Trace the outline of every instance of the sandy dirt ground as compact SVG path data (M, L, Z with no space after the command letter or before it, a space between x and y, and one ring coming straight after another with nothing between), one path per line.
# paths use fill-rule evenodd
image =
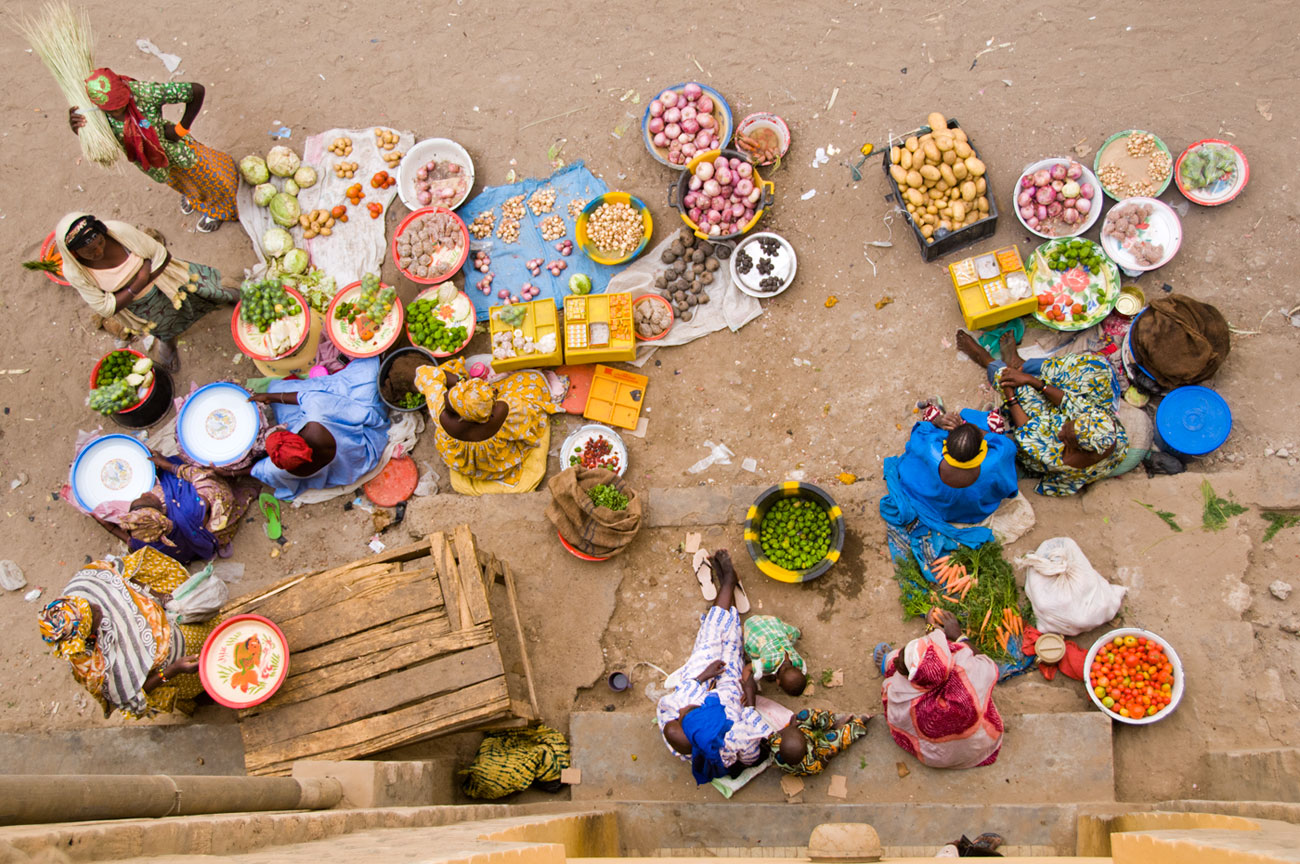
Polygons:
M695 78L722 91L738 118L758 109L780 113L792 127L795 145L775 179L778 197L763 225L791 238L801 259L797 284L746 328L661 352L649 367L648 437L629 440L633 481L647 487L765 485L798 472L833 487L841 470L864 478L849 490L850 553L829 577L803 589L763 582L748 570L755 604L803 624L812 667L845 670L844 706L876 705L879 690L864 657L877 639L904 639L917 628L901 622L875 510L881 459L901 449L915 399L939 391L951 406L980 404L991 396L978 370L952 348L960 318L944 267L926 263L897 219L890 249L863 245L888 238L886 184L874 159L854 183L846 166L861 144L915 128L934 109L959 119L981 151L1003 216L989 245L1035 246L1010 213L1009 191L1022 166L1044 156L1092 152L1115 130L1153 129L1176 151L1206 136L1233 139L1251 158L1250 188L1224 208L1189 207L1179 257L1138 282L1150 296L1164 285L1219 306L1236 330L1232 354L1213 385L1231 402L1236 428L1224 451L1196 466L1197 477L1111 480L1074 501L1035 501L1039 525L1013 551L1064 533L1076 538L1101 572L1132 588L1124 619L1175 634L1194 681L1178 715L1154 728L1116 733L1118 797L1134 801L1186 794L1203 750L1300 744L1287 705L1298 700L1297 598L1274 600L1267 584L1294 576L1300 529L1264 545L1260 506L1299 505L1296 459L1264 454L1297 448L1295 396L1300 333L1281 312L1300 303L1290 187L1300 104L1284 62L1296 49L1295 4L1265 0L1239 16L1197 0L1172 17L1163 5L942 2L921 6L809 2L778 7L745 1L705 15L687 4L439 3L271 5L239 0L213 5L90 2L99 62L141 79L166 78L163 66L134 47L141 36L184 58L178 79L202 81L210 95L195 134L238 157L270 147L267 130L282 123L293 129L292 146L320 128L382 124L461 141L475 158L480 185L549 173L548 147L651 203L658 239L677 222L663 198L672 174L647 156L636 133L643 104L665 85ZM0 371L0 551L51 597L87 557L119 548L108 534L52 497L66 476L76 432L101 425L83 403L89 366L112 346L73 293L18 269L65 211L86 210L163 230L175 254L236 274L255 259L238 225L198 236L172 193L127 167L111 174L81 163L58 88L18 36L0 34L4 159L0 161L0 242L9 251L0 354ZM521 577L549 716L563 727L567 710L610 702L605 693L578 691L637 659L665 665L685 655L697 612L673 529L647 530L623 562L595 574L553 553L540 522L485 508L477 530L509 555ZM18 593L0 597L0 627L11 636L0 656L0 728L12 731L100 724L67 673L39 642L32 605ZM336 502L287 511L287 544L279 557L254 523L234 543L247 591L297 571L362 556L369 518ZM183 337L181 386L250 373L231 343L225 314L212 314ZM1007 686L1004 712L1086 709L1081 691L1028 676ZM1199 473L1253 508L1218 535L1199 532ZM709 438L735 450L734 464L687 475ZM1133 499L1177 512L1190 530L1174 536ZM432 529L444 518L437 497L412 510ZM739 545L739 525L712 528L706 543ZM409 301L416 287L397 278L390 261L383 274ZM622 695L617 708L649 712L642 696ZM814 168L818 146L841 152ZM434 458L427 434L415 456ZM757 459L756 474L739 469L743 457ZM230 722L214 708L204 719Z

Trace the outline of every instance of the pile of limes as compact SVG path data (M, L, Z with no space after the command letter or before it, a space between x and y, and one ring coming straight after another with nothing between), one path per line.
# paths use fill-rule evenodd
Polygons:
M759 528L760 545L767 558L777 565L790 570L803 570L812 568L822 560L830 550L832 533L832 522L826 510L814 501L797 498L782 498L770 507L762 519Z
M1074 239L1056 246L1047 255L1048 265L1055 271L1066 271L1078 266L1084 267L1091 273L1099 273L1103 264L1104 258L1100 247L1090 241L1078 239Z
M278 279L269 279L256 282L245 282L241 287L240 316L242 321L257 327L259 332L266 333L275 321L297 314L301 309L300 305L285 289Z
M396 298L396 289L389 287L384 287L376 275L368 273L362 277L360 292L355 302L340 302L335 309L335 319L354 324L358 317L362 317L377 325L383 322L392 309Z
M95 387L104 387L117 381L124 379L132 372L132 368L137 360L137 356L126 350L118 350L107 355L102 361L97 374L95 382Z
M469 331L463 326L450 326L437 315L438 303L431 299L419 299L409 306L407 319L411 340L417 345L434 351L451 353L459 349L466 340Z

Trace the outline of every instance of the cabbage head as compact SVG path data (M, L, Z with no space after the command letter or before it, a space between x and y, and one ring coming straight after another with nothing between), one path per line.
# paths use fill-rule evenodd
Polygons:
M262 240L262 247L265 254L272 258L281 256L294 248L294 240L288 231L280 227L272 227L265 231Z
M295 196L280 192L273 196L269 205L269 211L274 222L278 225L288 228L297 224L301 213L299 202Z
M286 253L281 262L281 268L284 273L295 275L304 273L307 269L310 263L309 255L305 250L298 248L293 248Z
M300 187L291 177L284 180L282 191L287 194L295 196L299 195Z
M301 189L309 188L316 184L318 177L316 170L310 166L302 165L295 172L292 179Z
M281 177L291 177L300 166L300 160L297 154L290 148L282 145L277 145L268 152L266 165L271 173Z
M269 175L267 164L260 156L250 155L242 159L239 166L241 174L247 183L254 186L267 182Z
M253 198L254 202L257 206L264 207L268 205L278 190L273 184L267 182L256 185L253 191Z

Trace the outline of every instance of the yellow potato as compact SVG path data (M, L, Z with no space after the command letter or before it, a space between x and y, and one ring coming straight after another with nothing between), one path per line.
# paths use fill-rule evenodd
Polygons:
M326 219L325 224L325 228L332 228L335 224L335 219L331 216Z
M309 227L310 223L310 218L304 214L299 216L299 223L301 227L305 228Z
M957 141L968 142L968 137L965 131L960 128L950 129L950 132Z
M920 188L923 184L923 175L918 171L912 170L907 172L906 177L906 181L907 185L913 188Z
M946 117L942 114L938 112L932 112L927 117L927 124L934 130L946 129L948 122Z
M988 199L984 196L980 196L975 203L979 212L982 214L989 212L989 204Z
M952 165L956 164L959 161L954 150L942 151L942 160L945 164Z
M900 166L905 170L910 170L912 167L912 152L904 148L900 153Z
M923 236L928 240L932 237L934 228L929 224L925 224L921 226L920 230Z
M965 140L956 140L953 148L959 158L964 159L974 155L973 151Z
M948 135L936 135L934 139L936 145L940 151L946 151L954 149L954 139Z
M919 146L918 140L916 136L909 136L904 143L905 148L910 152L916 152Z
M973 201L977 195L977 188L975 183L969 180L962 182L960 189L962 198L967 201Z
M953 164L950 166L956 180L960 181L964 180L970 175L963 161L958 160L954 160Z
M905 191L905 195L908 201L919 207L923 206L926 202L925 196L917 189L913 188L910 188Z
M952 218L957 222L965 221L966 213L966 206L963 201L957 200L959 201L954 201L951 207Z
M946 197L944 193L934 188L929 188L926 193L931 199L938 200L942 199Z
M958 181L951 166L945 163L940 165L938 169L940 171L943 181L950 187L956 185Z
M940 221L939 228L951 231L952 227L952 223L950 221L945 219Z
M890 160L893 165L898 165L900 161L900 150L902 149L897 146L890 146Z
M932 216L938 213L938 207L932 203L925 208L926 213Z
M905 185L907 180L907 171L897 164L890 165L890 174L894 181L901 186Z
M303 233L304 239L313 239L317 234L316 230L310 229L306 229Z
M910 214L916 214L916 206L909 201L906 201L906 208Z
M976 177L982 177L985 173L986 169L984 163L976 157L970 155L964 161L969 172Z
M958 187L954 187L948 190L948 197L953 200L955 200L961 197L961 191L959 185Z
M987 184L984 177L978 177L975 181L977 195L985 195L987 191Z
M927 159L935 163L939 162L941 158L940 151L933 141L927 141L924 146L925 155Z
M944 207L939 210L939 216L950 219L952 218L953 210L949 207Z
M939 180L941 176L939 169L931 165L923 165L919 170L920 175L926 180L933 182L935 182Z
M319 229L319 234L323 236L330 236L332 233L332 229L328 227L323 227Z

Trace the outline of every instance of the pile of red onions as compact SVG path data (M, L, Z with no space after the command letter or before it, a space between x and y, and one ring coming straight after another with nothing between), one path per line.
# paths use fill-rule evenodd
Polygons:
M1094 203L1093 199L1096 191L1090 182L1078 183L1083 176L1083 166L1071 159L1067 165L1063 160L1048 169L1042 169L1026 174L1021 178L1017 201L1018 212L1029 228L1050 236L1067 236L1077 233L1077 227L1085 223Z
M650 118L647 126L656 147L667 150L667 160L674 165L684 165L698 153L720 148L718 122L713 114L714 106L712 98L704 92L699 84L691 82L685 85L681 93L669 89L662 92L648 107Z
M688 183L689 190L682 201L692 222L711 236L725 236L739 233L754 217L762 191L755 181L751 164L742 159L720 155L712 161L703 160L696 166Z

